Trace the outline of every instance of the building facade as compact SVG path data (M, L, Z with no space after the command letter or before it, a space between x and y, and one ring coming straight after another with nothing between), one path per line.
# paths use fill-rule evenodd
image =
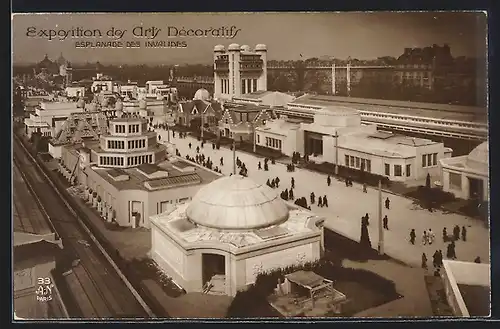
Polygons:
M75 102L41 102L39 107L35 108L35 113L31 113L29 118L25 118L25 133L29 138L33 132L37 132L42 133L43 136L57 136L67 118L73 113L77 113L84 112L85 110L81 103Z
M174 281L189 292L219 293L233 296L239 291L254 283L258 274L271 270L318 260L323 253L323 219L304 209L287 203L279 197L275 191L265 185L257 184L248 178L237 175L220 178L200 189L191 202L171 207L164 212L151 218L151 228L152 240L151 257Z
M476 200L480 202L489 200L489 157L488 142L484 142L475 148L469 155L449 158L440 160L441 170L441 181L444 191L453 193L458 198Z
M267 90L267 47L262 44L258 44L252 52L249 46L245 45L241 46L234 43L228 46L227 51L223 45L218 45L214 47L214 98L217 100L221 99L230 100L235 96L239 96L248 93Z
M253 142L256 128L265 124L265 123L272 118L267 108L262 106L242 105L236 105L236 106L225 108L220 121L219 122L219 136L233 139L237 142L247 141L248 142Z

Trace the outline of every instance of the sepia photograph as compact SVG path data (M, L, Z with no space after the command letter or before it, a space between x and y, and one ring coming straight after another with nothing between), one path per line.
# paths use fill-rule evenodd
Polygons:
M279 319L462 318L491 316L491 286L489 208L488 77L488 17L486 11L454 12L420 12L25 13L12 15L12 321L211 319Z

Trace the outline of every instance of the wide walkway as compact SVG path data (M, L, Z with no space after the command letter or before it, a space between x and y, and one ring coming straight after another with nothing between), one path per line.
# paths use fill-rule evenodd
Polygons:
M472 261L479 255L484 262L489 262L489 230L479 221L455 213L444 213L438 209L432 213L415 205L411 199L389 193L383 192L383 200L389 196L390 202L390 210L383 209L383 216L387 215L389 220L388 225L390 230L385 230L384 235L385 252L390 256L413 266L420 266L422 253L426 252L428 260L432 261L432 255L438 247L446 255L446 247L441 238L444 226L450 234L455 225L467 226L467 242L458 241L456 245L457 260ZM359 242L361 227L361 217L368 212L370 219L369 231L372 247L377 248L378 238L377 218L378 214L378 190L368 187L368 193L363 193L360 185L355 183L353 187L346 188L344 182L333 179L330 188L326 182L326 175L303 169L298 169L292 173L286 171L286 166L279 163L273 165L269 163L269 171L257 170L258 162L263 162L263 158L252 154L236 151L236 156L245 163L249 171L248 176L259 183L264 183L269 179L279 177L281 182L277 192L290 188L291 177L295 178L295 185L294 194L295 198L305 196L309 205L309 194L314 191L316 198L326 194L330 208L322 208L312 205L312 211L325 217L325 226L330 229ZM200 152L211 158L215 166L220 166L219 159L224 157L224 165L221 169L224 174L229 175L233 169L232 160L233 152L227 148L222 147L218 150L213 150L209 141ZM183 158L188 154L194 157L196 153L196 146L202 144L194 138L189 136L184 139L180 139L177 132L174 139L171 132L170 140L180 152ZM421 242L422 231L432 229L436 236L435 244L423 246ZM415 246L409 243L409 233L412 228L416 229L417 239ZM167 131L157 130L161 137L161 142L167 141ZM187 147L192 142L192 148Z

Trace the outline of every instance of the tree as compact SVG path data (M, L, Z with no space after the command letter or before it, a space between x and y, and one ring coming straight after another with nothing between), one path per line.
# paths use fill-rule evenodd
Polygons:
M429 172L426 177L426 188L429 189L431 188L431 178Z
M360 244L362 247L371 248L371 243L367 226L365 222L363 221L361 225L361 231Z

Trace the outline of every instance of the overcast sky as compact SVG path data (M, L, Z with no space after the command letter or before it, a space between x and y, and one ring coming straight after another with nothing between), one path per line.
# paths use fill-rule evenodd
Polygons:
M17 14L13 16L13 63L31 63L41 61L46 53L53 60L62 52L66 59L75 63L95 62L108 63L134 63L156 64L211 63L213 47L218 44L228 45L232 43L247 44L253 47L260 42L268 46L268 59L296 60L300 58L300 53L305 58L327 55L342 59L348 58L370 59L382 56L399 56L405 47L423 47L434 44L449 43L453 56L484 56L486 47L486 16L481 13L429 13L213 13L182 13L174 14L170 13L82 14ZM49 41L46 37L27 37L27 30L30 26L40 30L68 30L72 28L99 29L104 34L112 27L127 31L121 41L139 40L132 35L132 28L141 25L145 28L154 27L162 29L155 40L186 41L188 47L179 49L154 49L142 47L138 49L76 49L75 41L112 41L106 37L99 39L85 38ZM167 27L172 26L178 29L204 29L234 26L241 30L234 39L205 37L167 38Z

